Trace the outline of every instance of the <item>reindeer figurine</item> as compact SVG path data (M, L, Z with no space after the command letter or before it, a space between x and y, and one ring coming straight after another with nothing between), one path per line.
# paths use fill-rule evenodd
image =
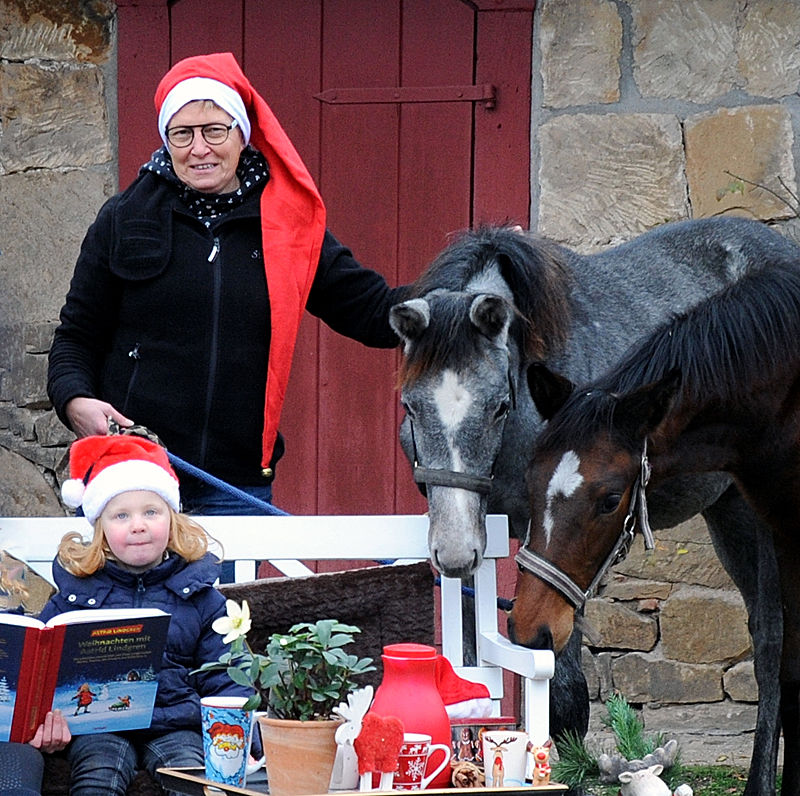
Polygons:
M549 759L551 746L551 740L548 739L544 744L536 746L529 742L527 748L533 759L532 782L532 787L541 787L550 784L551 767L549 763Z

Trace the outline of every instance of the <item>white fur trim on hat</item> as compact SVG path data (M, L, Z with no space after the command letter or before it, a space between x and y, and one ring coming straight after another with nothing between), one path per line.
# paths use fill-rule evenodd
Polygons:
M178 83L166 96L159 112L158 121L159 132L163 142L167 144L166 130L170 120L183 106L190 102L200 100L211 100L236 120L241 130L245 146L250 141L251 126L243 100L237 91L223 83L214 79L201 77L192 77Z
M93 524L111 499L124 492L142 490L152 491L160 496L176 512L180 510L179 482L160 465L144 460L131 459L107 466L90 479L83 495L82 506L86 518Z

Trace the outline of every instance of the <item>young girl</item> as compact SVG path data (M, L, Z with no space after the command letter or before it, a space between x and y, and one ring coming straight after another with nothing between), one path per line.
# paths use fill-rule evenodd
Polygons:
M39 615L43 622L62 612L84 608L158 608L172 615L151 727L145 731L75 736L67 750L72 769L70 796L123 796L140 767L154 774L159 767L203 766L200 709L201 695L250 695L249 691L233 684L224 671L190 674L205 662L216 659L229 648L211 626L215 619L225 614L225 599L214 587L220 561L207 550L207 536L200 526L179 512L179 483L163 449L145 438L130 436L89 436L74 443L70 452L70 478L61 489L66 504L81 508L94 527L93 539L87 545L78 533L67 534L62 541L52 571L59 590Z

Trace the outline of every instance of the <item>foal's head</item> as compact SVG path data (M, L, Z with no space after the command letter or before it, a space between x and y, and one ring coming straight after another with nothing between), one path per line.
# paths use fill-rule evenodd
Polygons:
M520 568L515 605L511 617L515 640L530 647L561 650L572 634L575 609L582 606L587 591L625 529L632 532L634 487L640 474L646 438L662 420L676 385L676 376L654 388L650 387L621 397L600 388L574 389L571 383L536 364L528 372L529 387L539 412L549 422L537 441L526 475L531 505L531 522L528 537L518 558ZM538 559L543 559L546 571L543 576Z

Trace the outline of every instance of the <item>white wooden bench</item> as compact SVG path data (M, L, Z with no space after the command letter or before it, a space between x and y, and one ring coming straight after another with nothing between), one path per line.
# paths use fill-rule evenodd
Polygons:
M268 560L290 578L312 573L301 560L395 560L399 563L426 559L428 555L428 520L426 516L408 515L366 516L293 516L279 517L207 516L194 518L223 546L226 559L235 561L235 582L248 582L256 577L256 561ZM487 547L483 564L475 577L475 637L479 666L464 668L461 581L447 578L441 580L442 651L461 675L468 679L485 683L494 702L494 715L500 715L500 700L503 694L502 668L521 675L524 685L523 723L533 742L542 744L549 736L549 679L553 676L554 656L550 651L535 651L512 644L498 633L496 561L509 555L507 518L502 514L487 517ZM0 518L0 547L25 560L40 574L52 581L51 563L63 534L72 530L91 536L91 528L85 518Z

